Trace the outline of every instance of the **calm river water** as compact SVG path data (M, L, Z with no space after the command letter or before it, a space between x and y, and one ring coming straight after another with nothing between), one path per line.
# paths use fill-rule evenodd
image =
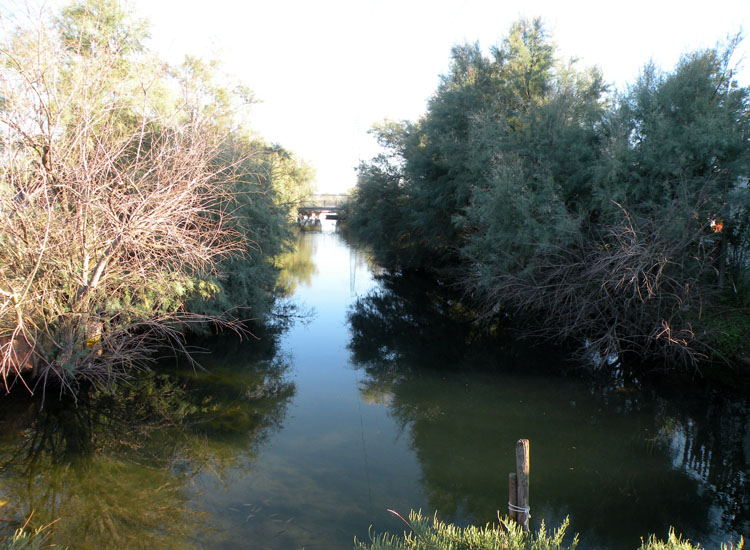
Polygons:
M285 259L287 285L294 289L293 303L309 315L282 331L262 331L245 343L228 334L204 343L211 352L199 357L207 372L165 364L158 375L144 376L115 398L93 393L72 404L48 397L44 408L25 398L4 398L0 421L0 535L9 533L33 511L36 524L53 521L50 540L73 548L352 549L354 536L368 541L368 529L401 533L404 525L386 511L393 508L406 516L411 508L460 524L492 522L507 505L507 475L513 469L516 439L531 439L531 526L555 526L570 516L569 541L579 532L583 549L635 550L649 532L665 538L670 527L709 548L750 533L750 406L747 398L728 398L707 388L643 390L631 382L559 374L574 367L556 355L515 345L480 341L467 322L453 321L456 304L428 285L392 276L374 277L364 255L349 247L326 221L323 232L301 234L297 254Z

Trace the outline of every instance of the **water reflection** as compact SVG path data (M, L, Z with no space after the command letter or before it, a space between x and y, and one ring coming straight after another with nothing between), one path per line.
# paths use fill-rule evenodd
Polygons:
M0 502L0 535L6 535L34 511L32 524L44 524L58 519L51 528L53 541L72 548L189 548L195 533L212 529L197 503L200 499L201 484L194 481L206 473L228 482L227 477L249 472L264 440L280 427L296 387L285 377L289 364L268 354L252 357L262 346L242 345L233 339L214 342L226 357L214 356L205 358L206 373L176 368L168 374L141 373L131 383L117 388L114 394L94 390L80 394L77 403L48 397L42 409L38 401L19 396L3 398L0 426Z
M298 284L310 286L313 276L317 274L318 270L313 260L313 256L315 241L305 236L305 232L299 230L294 249L281 255L276 261L276 265L280 268L279 285L288 295L294 294Z
M299 259L288 262L297 290L293 300L318 312L309 323L296 323L278 344L273 336L242 343L231 337L197 342L212 353L197 357L207 372L174 367L136 380L113 397L89 391L76 406L49 397L43 411L29 399L2 398L0 413L0 535L7 533L33 510L39 524L57 518L53 541L77 548L302 548L351 548L353 535L365 540L370 523L378 530L400 530L403 526L384 510L420 508L429 515L437 509L442 519L478 523L490 522L507 501L507 473L513 469L515 440L526 436L532 441L531 521L558 524L568 513L586 548L634 549L649 531L665 536L669 525L709 547L748 530L747 480L749 472L748 399L670 385L645 391L623 375L614 380L592 381L571 375L559 355L479 333L450 290L423 279L383 274L374 290L366 256L346 247L338 235L326 230L301 237ZM289 311L279 316L278 330L284 330ZM348 324L342 317L349 306Z
M381 274L378 278L379 285L365 297L357 301L348 316L351 333L350 349L354 363L375 377L398 377L406 374L415 367L452 368L460 359L470 363L468 353L472 358L482 354L483 350L471 320L461 308L456 297L449 294L448 290L427 278L414 274L407 276Z
M663 405L658 416L660 443L670 452L673 468L690 475L711 498L708 514L714 529L738 533L750 533L750 496L747 491L750 472L750 399L727 399L725 394L709 388L697 396L683 397L683 406L679 408Z
M576 376L565 377L559 357L543 350L532 350L497 339L481 339L452 299L441 290L409 277L389 275L381 277L379 288L359 300L349 313L352 362L366 373L360 389L363 398L372 403L385 403L408 437L421 466L422 482L429 504L444 520L483 524L494 519L496 509L506 506L507 474L514 469L513 447L517 438L528 437L532 443L532 523L557 524L570 514L573 530L581 533L583 547L636 548L648 532L665 536L670 526L705 545L716 545L748 532L747 480L750 473L749 401L743 397L729 399L703 393L691 401L683 394L670 395L655 387L648 392L623 385L620 377L616 382L584 380Z

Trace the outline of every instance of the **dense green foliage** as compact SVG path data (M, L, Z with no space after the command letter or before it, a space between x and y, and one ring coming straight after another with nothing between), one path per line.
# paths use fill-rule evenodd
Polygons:
M280 273L278 259L293 249L296 233L290 219L301 200L311 193L313 171L283 148L266 144L263 140L246 138L236 145L245 151L246 158L237 169L237 180L232 184L233 206L233 222L242 236L245 248L220 263L216 273L194 280L196 284L188 305L189 310L207 315L237 317L244 319L264 319L277 298L288 291L279 279Z
M3 21L0 67L0 319L0 373L7 386L20 379L15 374L31 370L37 382L59 381L68 388L81 377L109 384L134 367L142 366L167 341L180 348L184 329L219 322L241 331L243 321L268 315L278 281L274 258L290 246L292 209L310 191L312 171L282 147L268 144L249 130L246 112L254 100L251 92L222 73L218 64L191 58L171 68L146 49L147 25L129 14L117 0L80 0L63 9L58 16L10 14Z
M620 94L609 93L600 72L559 60L540 20L515 22L505 40L486 55L476 44L454 47L450 68L418 122L383 123L372 130L387 152L360 166L358 183L349 207L349 230L356 239L370 244L382 263L401 269L424 269L464 285L468 302L493 324L510 320L534 334L559 339L572 339L589 352L678 360L688 363L716 355L717 328L705 318L726 306L747 306L750 205L750 92L733 81L731 59L735 45L686 54L670 74L647 65L636 83Z

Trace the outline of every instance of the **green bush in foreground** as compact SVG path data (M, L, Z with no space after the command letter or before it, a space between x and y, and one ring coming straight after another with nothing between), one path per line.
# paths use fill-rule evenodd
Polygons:
M418 512L410 511L408 522L399 516L412 529L402 537L386 533L371 535L371 543L368 544L355 540L355 550L520 550L574 550L579 542L577 534L569 546L565 546L562 541L569 523L567 518L560 527L549 534L543 522L538 532L531 534L524 534L519 525L506 519L499 525L487 525L483 527L472 526L461 528L438 520L436 516L430 519Z
M387 534L370 534L371 542L367 544L355 539L355 550L575 550L579 541L577 534L569 545L562 544L569 522L567 518L555 531L548 532L543 522L537 533L525 534L516 523L507 519L501 521L500 525L488 524L483 527L472 526L461 528L438 520L436 516L431 519L424 516L419 512L410 511L408 521L396 514L400 518L410 527L411 531L401 536ZM642 541L640 550L698 550L701 545L695 545L670 531L666 541L659 540L653 535L646 541ZM730 543L721 545L721 550L742 550L745 541L741 539L736 547Z
M673 529L670 529L667 541L659 540L652 534L647 542L642 541L641 550L695 550L699 548L699 544L694 545L689 541L675 534ZM744 546L744 539L740 537L740 540L736 547L731 543L725 543L721 545L721 550L742 550Z

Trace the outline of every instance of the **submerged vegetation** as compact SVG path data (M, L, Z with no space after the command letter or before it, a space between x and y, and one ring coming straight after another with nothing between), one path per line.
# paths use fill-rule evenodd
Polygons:
M383 123L372 130L387 152L360 166L358 183L348 209L348 230L356 240L369 244L382 263L398 270L426 270L443 282L458 283L464 290L463 302L491 327L512 325L528 335L576 343L585 353L691 365L707 360L735 358L743 352L738 343L749 336L748 309L750 213L750 92L733 81L733 54L738 38L721 47L686 54L671 73L646 65L637 81L621 93L611 93L597 68L580 69L575 62L560 60L540 19L515 22L504 41L485 54L478 45L455 46L449 72L444 75L423 116L416 122ZM729 313L740 316L731 336L717 320Z
M73 392L81 379L109 385L152 360L155 350L166 345L183 348L182 333L213 323L243 332L242 321L266 317L272 302L278 270L272 260L289 246L292 208L311 188L312 171L280 146L271 146L250 132L245 114L254 99L251 92L222 74L219 65L188 57L180 66L169 66L146 49L147 25L129 14L117 0L77 0L56 15L27 6L27 13L2 14L0 49L0 372L6 389L20 380L31 389L53 382Z
M223 538L196 504L209 479L228 484L233 477L250 471L260 448L271 434L281 426L296 388L288 378L288 364L275 358L277 350L272 335L264 335L263 345L224 339L223 351L205 360L209 373L163 365L162 373L138 372L128 384L117 384L108 391L91 390L63 400L49 399L44 404L23 393L3 397L0 419L0 539L12 543L15 530L25 527L23 541L48 540L69 548L193 548L197 533L211 533L217 541ZM31 535L45 525L41 538Z

